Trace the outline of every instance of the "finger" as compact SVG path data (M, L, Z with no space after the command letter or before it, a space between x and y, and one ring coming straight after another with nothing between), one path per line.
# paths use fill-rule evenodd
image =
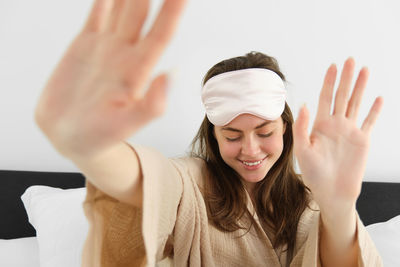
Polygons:
M348 97L350 89L352 79L354 71L354 67L355 63L353 58L349 57L346 61L343 68L340 83L337 92L336 92L334 109L333 114L341 116L342 114L344 117L347 107Z
M364 121L362 126L361 129L363 131L367 133L369 135L374 125L383 106L383 98L381 97L377 97L374 102L370 110L368 115Z
M105 26L108 15L112 7L112 0L95 0L92 6L90 13L84 26L82 31L85 32L101 32L102 30Z
M172 37L177 25L181 13L182 13L184 5L187 0L165 0L161 9L151 29L146 36L144 40L144 49L145 47L144 61L143 63L151 67L156 63L160 56Z
M301 151L308 147L310 144L309 138L308 131L309 113L307 108L304 104L299 112L299 113L298 117L293 125L294 150L296 155Z
M114 0L113 2L113 6L110 13L109 14L105 28L104 32L105 31L107 33L111 33L115 32L121 15L123 9L127 1L128 2L132 0Z
M367 67L363 67L360 72L357 80L351 97L349 101L347 110L346 115L346 117L354 121L358 120L357 119L362 97L366 87L369 75L369 72Z
M334 86L336 79L337 69L335 64L332 64L328 69L326 73L322 89L320 93L319 100L318 109L316 117L316 121L321 120L323 120L329 117L332 103L332 98L334 87Z
M148 13L149 7L149 0L138 0L136 1L130 0L126 2L126 3L122 12L121 17L117 26L116 32L119 37L128 41L135 42L139 39L143 25L146 19Z

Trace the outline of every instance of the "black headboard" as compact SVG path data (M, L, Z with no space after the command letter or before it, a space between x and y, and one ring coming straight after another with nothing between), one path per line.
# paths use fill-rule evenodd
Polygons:
M362 186L362 190L357 202L356 207L361 219L365 225L386 221L391 218L397 215L400 215L400 183L393 183L371 182L363 182Z
M79 173L41 172L0 170L0 239L9 239L34 236L36 235L35 229L30 224L24 207L20 197L29 186L34 185L44 185L66 189L71 188L85 187L85 179L83 175ZM397 215L400 215L400 183L363 182L362 191L357 203L357 209L364 224L368 225L373 223L385 221Z

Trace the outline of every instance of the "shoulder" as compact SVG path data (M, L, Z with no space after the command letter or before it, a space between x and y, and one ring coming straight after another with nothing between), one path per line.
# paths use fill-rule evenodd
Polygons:
M306 217L304 219L308 218L309 219L316 216L318 217L320 212L320 210L319 206L315 200L311 198L308 204L308 205L304 211L302 217Z
M182 175L183 176L188 176L192 178L197 184L197 185L201 186L203 183L204 176L206 172L206 164L204 160L198 157L186 156L184 157L180 157L172 158L170 159L173 165L177 168L178 168Z
M310 199L310 201L308 205L303 212L300 218L298 227L298 231L305 233L307 233L310 229L317 221L319 219L320 209L317 203L312 199Z

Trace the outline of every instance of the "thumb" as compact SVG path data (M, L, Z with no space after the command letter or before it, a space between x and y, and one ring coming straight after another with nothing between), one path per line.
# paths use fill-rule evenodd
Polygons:
M143 98L137 103L139 107L140 111L143 116L149 120L153 119L160 116L165 112L166 106L167 88L170 80L167 74L163 73L154 78L149 87L149 88Z
M310 143L308 132L309 114L308 110L305 104L304 103L300 109L298 116L293 126L294 149L296 155L297 153L301 151L308 147Z
M166 105L166 91L169 79L167 75L164 73L159 75L151 81L149 88L143 97L133 100L127 108L122 107L113 119L113 124L117 128L120 126L122 133L118 134L124 138L132 135L132 133L138 130L157 117L161 116L164 112Z

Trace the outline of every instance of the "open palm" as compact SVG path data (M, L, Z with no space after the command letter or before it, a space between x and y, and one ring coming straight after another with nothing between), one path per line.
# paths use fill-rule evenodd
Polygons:
M121 0L115 1L95 0L90 14L84 27L71 44L49 80L41 96L36 109L35 118L40 127L59 152L67 156L75 155L86 156L125 139L149 121L163 112L165 104L165 89L167 82L166 74L161 74L152 81L147 93L143 95L143 90L150 78L154 67L172 36L185 1L181 0L166 0L163 5L151 29L146 35L142 36L142 28L148 13L149 5L148 0Z
M332 65L327 71L320 95L317 114L310 136L307 132L309 117L308 111L304 106L301 110L293 128L294 140L294 150L303 176L303 180L312 192L314 198L321 207L328 208L344 204L354 205L360 193L362 181L368 156L370 133L383 104L383 98L377 97L368 115L364 121L361 128L357 127L356 123L362 96L367 83L368 75L368 68L363 68L360 72L350 99L348 99L352 79L354 71L354 60L350 57L345 63L338 89L336 93L333 113L331 114L334 84L336 79L336 66Z

